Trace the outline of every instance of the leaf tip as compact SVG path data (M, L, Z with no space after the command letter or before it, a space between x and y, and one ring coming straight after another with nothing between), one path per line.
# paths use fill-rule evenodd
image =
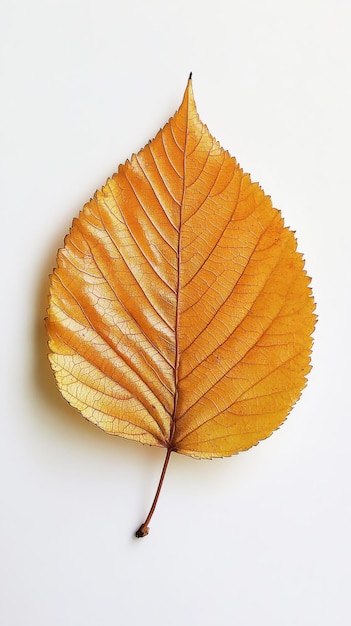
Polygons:
M192 72L190 72L188 80L186 87L182 104L183 105L185 106L187 111L192 110L196 110L196 107L194 99L192 81Z

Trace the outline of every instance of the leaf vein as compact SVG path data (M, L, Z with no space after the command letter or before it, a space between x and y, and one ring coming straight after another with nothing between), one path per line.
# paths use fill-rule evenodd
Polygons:
M222 415L238 402L239 402L241 397L250 390L252 389L276 371L305 352L305 348L287 359L271 370L264 376L257 380L252 384L241 394L236 399L223 409L204 421L188 432L182 437L178 441L177 439L177 444L182 441L190 434L192 434L199 429L209 422L216 419L221 415ZM187 412L196 405L201 398L197 401L187 409L186 413L181 416L183 418L185 417Z

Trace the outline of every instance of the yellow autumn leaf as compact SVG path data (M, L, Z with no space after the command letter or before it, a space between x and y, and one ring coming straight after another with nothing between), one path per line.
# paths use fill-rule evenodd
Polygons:
M285 227L280 212L272 207L271 200L226 151L222 149L198 117L190 78L180 108L153 140L115 173L84 207L58 253L57 266L51 278L50 297L47 321L51 362L61 394L88 419L108 433L168 449L161 483L172 451L200 458L229 456L257 444L281 424L302 392L310 366L311 336L315 322L313 299L301 254L297 252L294 233ZM137 536L147 535L152 510Z

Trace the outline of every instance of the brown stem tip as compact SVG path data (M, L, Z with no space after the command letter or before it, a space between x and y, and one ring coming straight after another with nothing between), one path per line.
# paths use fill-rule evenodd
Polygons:
M135 537L140 538L147 536L149 533L149 527L144 524L142 524L135 534Z

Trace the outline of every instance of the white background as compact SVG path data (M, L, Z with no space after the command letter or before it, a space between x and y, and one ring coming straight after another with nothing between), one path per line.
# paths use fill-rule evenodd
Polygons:
M5 626L220 625L255 626L341 626L351 624L350 599L350 277L350 35L351 3L347 0L216 0L210 1L32 0L3 0L1 11L2 114L1 271L1 518L1 587L0 622ZM163 461L163 451L105 435L68 406L57 391L47 360L44 325L49 273L74 215L126 158L144 145L179 107L190 69L199 113L217 138L261 184L297 235L313 285L319 318L309 384L284 426L256 448L230 459L207 462L173 455L149 537L137 541L132 535L149 510Z

